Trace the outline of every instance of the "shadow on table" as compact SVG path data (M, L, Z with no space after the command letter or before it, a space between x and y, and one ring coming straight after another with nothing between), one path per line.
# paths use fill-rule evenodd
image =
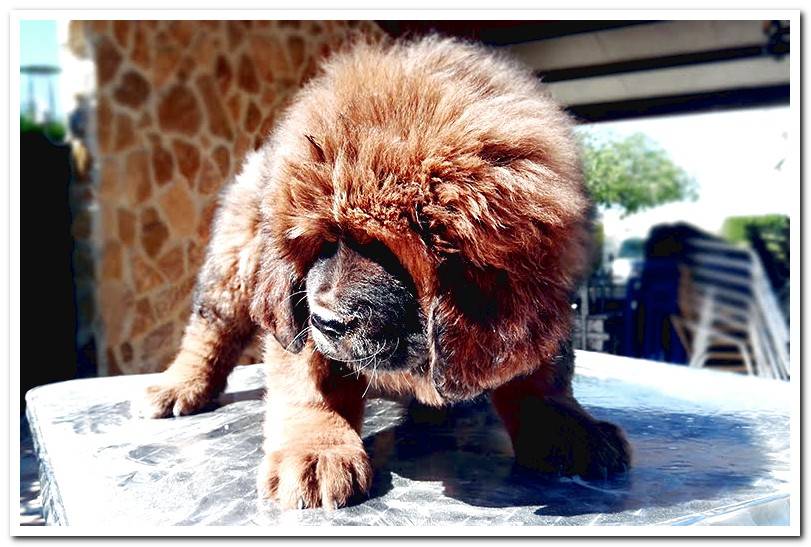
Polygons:
M364 441L375 469L371 498L380 498L404 483L400 478L441 483L443 494L472 506L495 508L532 507L538 516L570 516L600 513L606 514L670 506L695 500L720 500L726 495L750 489L755 497L755 483L766 475L771 463L753 430L786 425L765 422L753 424L753 420L731 414L702 414L685 406L646 408L606 408L595 405L587 407L597 418L613 422L625 428L634 450L634 465L627 475L604 481L588 482L577 479L548 477L514 466L509 438L488 401L483 400L442 411L413 404L406 412L385 410L394 407L379 405L368 413L367 420L374 427ZM225 395L211 417L220 414L219 427L205 433L206 438L224 436L238 438L243 430L252 432L235 451L241 454L256 453L261 439L261 406L248 414L232 405L261 398L261 388ZM133 417L129 401L85 407L80 413L62 416L79 433L101 433L126 427ZM131 458L152 458L156 447L151 444L127 455ZM196 423L199 417L180 417L176 425ZM253 474L246 472L245 484L253 489ZM244 459L245 465L254 468L255 459ZM418 496L408 484L404 484L410 496Z
M488 401L475 404L441 411L412 404L401 425L366 437L365 444L372 458L375 474L371 497L383 496L392 489L393 474L417 481L441 481L445 495L474 506L502 508L539 505L536 515L567 516L596 513L612 513L654 507L664 507L693 500L719 499L728 493L749 487L769 468L762 447L756 445L749 423L729 415L706 415L676 412L590 408L595 416L622 425L634 449L634 466L628 474L607 480L586 482L578 478L547 477L514 465L508 436Z

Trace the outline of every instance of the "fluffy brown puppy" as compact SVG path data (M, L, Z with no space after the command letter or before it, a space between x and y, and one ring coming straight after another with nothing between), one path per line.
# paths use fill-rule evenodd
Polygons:
M569 295L587 263L589 206L569 119L545 93L531 73L479 47L447 39L429 38L414 41L372 45L360 43L329 60L322 73L302 90L264 147L248 158L241 173L224 193L180 352L160 383L149 391L150 414L158 417L196 412L222 390L237 357L259 327L266 334L267 402L265 456L258 479L261 492L288 507L339 506L370 486L371 468L360 437L364 395L372 382L376 393L409 394L430 405L443 405L489 393L512 438L518 462L541 470L595 477L627 468L630 450L619 428L591 417L573 399Z

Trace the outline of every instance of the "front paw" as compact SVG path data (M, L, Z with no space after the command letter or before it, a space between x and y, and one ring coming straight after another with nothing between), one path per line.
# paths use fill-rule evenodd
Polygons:
M321 507L329 510L344 506L353 496L368 492L371 483L372 469L367 455L360 444L330 444L323 446L305 443L286 445L265 455L259 470L258 483L259 492L262 497L277 500L284 509L299 509Z
M525 415L532 415L534 420L525 420L514 442L516 460L520 465L544 472L570 476L578 475L585 479L604 479L611 475L627 472L631 464L631 448L622 430L614 424L596 420L579 408L534 400L526 402L529 407L522 409Z
M181 376L167 372L160 374L160 379L158 383L147 388L145 396L139 406L139 413L142 417L153 418L161 418L187 415L197 412L211 402L213 394L207 382L198 378Z

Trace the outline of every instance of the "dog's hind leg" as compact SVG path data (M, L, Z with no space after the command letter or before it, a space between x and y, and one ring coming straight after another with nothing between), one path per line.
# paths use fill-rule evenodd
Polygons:
M247 163L243 172L223 193L204 264L199 274L194 294L191 315L183 336L178 354L166 371L162 373L159 382L147 390L147 397L140 413L149 417L165 417L189 414L201 409L224 389L228 377L241 353L254 336L256 327L249 314L250 303L256 272L260 243L259 178L254 171L259 168L260 156L256 155Z
M631 449L621 429L613 424L595 419L575 400L571 388L574 354L567 345L553 362L542 366L533 374L513 380L493 391L491 398L511 437L517 464L544 472L595 479L628 470L631 462ZM554 367L550 374L549 367Z

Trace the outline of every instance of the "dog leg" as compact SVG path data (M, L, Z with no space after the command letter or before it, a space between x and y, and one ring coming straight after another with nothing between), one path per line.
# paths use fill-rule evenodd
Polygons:
M579 475L584 478L597 479L628 470L631 460L631 449L621 429L613 424L595 419L580 406L571 393L569 365L565 363L562 383L560 377L553 379L547 370L541 369L529 376L516 379L493 391L491 398L511 437L517 464L548 473L556 473L568 476Z
M199 410L219 394L224 388L228 377L241 353L254 336L256 328L249 314L250 299L259 253L259 201L256 183L244 177L230 186L223 196L204 264L198 277L193 300L191 317L184 333L179 353L161 377L158 384L148 388L142 414L156 418L189 414Z
M277 353L267 357L267 411L265 425L265 455L258 472L258 489L261 496L275 500L284 508L305 508L322 507L332 509L346 505L352 496L368 492L372 476L371 464L359 435L363 412L363 392L367 381L347 372L306 347L299 355ZM276 344L271 338L267 345Z

